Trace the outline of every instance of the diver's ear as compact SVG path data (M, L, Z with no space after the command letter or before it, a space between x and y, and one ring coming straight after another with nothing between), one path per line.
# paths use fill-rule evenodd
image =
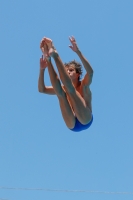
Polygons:
M81 74L77 73L77 77L79 80L80 75Z

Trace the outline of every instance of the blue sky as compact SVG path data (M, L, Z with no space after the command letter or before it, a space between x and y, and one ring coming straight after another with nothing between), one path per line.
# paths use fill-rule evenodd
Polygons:
M133 51L133 0L99 0L65 1L57 0L45 1L41 0L35 1L4 0L0 2L0 73L0 89L1 93L0 104L0 199L17 200L39 200L43 199L52 200L85 200L89 199L94 200L129 200L133 198L132 194L122 194L122 192L133 193L133 108L132 104L133 100L132 79L133 75L133 63L132 59ZM57 97L45 95L39 93L37 87L39 71L39 60L41 53L39 47L40 41L44 36L51 37L63 61L65 62L75 59L81 61L68 47L69 43L68 37L73 34L77 41L79 47L84 55L90 62L94 70L94 76L91 88L93 96L92 104L93 108L94 121L92 125L88 130L78 133L73 133L66 127L61 115L58 103ZM17 190L16 188L38 188L56 190L77 190L80 192L63 192L28 190ZM47 70L45 76L45 81L47 85L51 84ZM101 193L96 193L96 191L111 192L121 192L121 194ZM78 190L95 191L94 193L81 192ZM13 191L7 188L14 188ZM1 189L5 187L8 189Z

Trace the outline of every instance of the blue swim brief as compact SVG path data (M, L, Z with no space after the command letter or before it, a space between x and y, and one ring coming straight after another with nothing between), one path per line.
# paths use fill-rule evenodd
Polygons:
M83 130L88 129L91 125L93 121L93 114L92 117L91 121L87 124L85 125L81 124L77 118L74 119L76 119L74 128L69 130L76 132L79 132Z

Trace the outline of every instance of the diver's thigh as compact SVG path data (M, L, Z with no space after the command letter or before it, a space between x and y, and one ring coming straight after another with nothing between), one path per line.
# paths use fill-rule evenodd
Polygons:
M74 110L74 112L79 121L83 124L87 124L91 119L92 118L92 114L90 109L86 104L85 100L83 98L80 94L80 93L75 90L75 91L68 94L71 104Z
M64 97L60 97L62 96L58 97L61 111L63 118L68 128L70 128L70 129L74 127L75 125L75 115L69 102L70 101L68 101L66 96Z

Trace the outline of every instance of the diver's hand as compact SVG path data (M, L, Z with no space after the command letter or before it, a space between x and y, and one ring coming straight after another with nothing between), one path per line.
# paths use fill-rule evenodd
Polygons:
M42 57L40 59L40 69L45 69L47 66L47 60L43 58L43 54Z
M69 39L71 43L72 44L68 46L75 52L78 52L79 49L76 42L75 38L72 36L70 37L69 38Z

